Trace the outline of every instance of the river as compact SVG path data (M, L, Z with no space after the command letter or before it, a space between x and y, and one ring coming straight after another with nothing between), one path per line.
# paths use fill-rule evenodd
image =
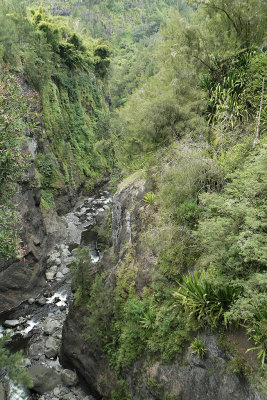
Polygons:
M49 400L94 400L93 396L80 383L75 373L64 369L60 364L58 355L60 350L62 334L62 328L68 312L69 306L73 298L71 287L71 276L69 266L73 260L78 247L86 247L90 249L91 262L97 263L100 256L97 240L97 235L93 229L97 223L97 219L106 214L110 206L112 199L108 190L102 189L93 196L80 200L74 209L62 218L66 228L66 239L64 243L57 243L48 255L46 265L46 285L40 295L36 298L30 298L17 309L13 311L0 327L0 337L7 332L11 334L10 348L14 351L23 349L26 359L25 365L34 373L37 384L38 393L29 392L10 384L12 391L8 396L8 400L32 399ZM52 392L46 393L50 388Z

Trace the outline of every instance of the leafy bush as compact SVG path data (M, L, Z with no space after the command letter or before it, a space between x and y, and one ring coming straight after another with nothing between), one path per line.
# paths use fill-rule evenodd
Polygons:
M144 203L147 205L153 205L155 202L156 198L154 193L150 192L149 192L145 194L144 199Z
M53 159L51 154L39 154L37 158L36 159L36 163L38 171L42 174L41 181L41 188L46 189L44 188L50 187L52 183L55 176L56 170L56 165Z
M256 346L252 347L253 348L248 349L248 351L253 350L258 350L258 354L257 356L261 363L262 368L263 368L265 363L267 360L267 312L266 308L260 308L255 314L255 318L253 322L253 325L248 327L247 330L248 335L250 340L253 340Z
M204 342L198 337L197 336L191 344L190 347L193 353L197 355L199 357L204 358L206 351L205 344L205 340Z
M6 347L10 338L9 336L0 337L0 369L6 369L8 373L9 378L17 385L22 384L30 388L34 385L31 378L28 374L26 369L24 365L25 361L22 351L17 352L12 354Z
M223 193L201 194L200 199L204 211L203 215L204 217L199 223L199 227L196 235L200 242L202 253L200 260L201 264L207 266L212 263L214 267L223 273L227 273L229 277L245 277L254 272L259 272L265 270L267 259L266 245L267 241L265 216L266 210L266 191L267 185L266 176L266 163L267 147L263 144L262 148L255 151L254 155L250 156L242 168L227 177L228 182Z
M92 283L92 279L93 269L91 261L90 252L88 248L79 248L76 253L74 261L71 263L70 268L72 279L72 285L75 292L74 296L76 305L80 305L86 302L90 291L90 287Z
M222 286L218 286L214 283L207 282L204 277L196 272L183 277L183 283L177 282L180 286L179 291L174 292L174 296L179 305L180 301L188 311L200 321L208 323L212 326L217 324L219 320L223 319L223 314L229 309L231 305L238 297L240 295L241 289L230 285L226 283Z
M29 110L30 101L22 91L18 79L8 73L10 72L4 69L0 74L0 239L0 258L9 258L22 255L20 247L20 242L19 238L20 230L19 226L20 220L13 198L17 189L17 184L22 176L27 164L27 156L21 152L21 141L23 137L23 130L30 130L33 126L30 119L30 108Z

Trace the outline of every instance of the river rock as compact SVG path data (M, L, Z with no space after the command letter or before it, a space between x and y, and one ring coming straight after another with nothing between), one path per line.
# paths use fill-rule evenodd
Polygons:
M35 301L35 299L33 298L29 298L28 301L28 302L31 306Z
M56 259L60 257L60 253L59 252L55 252L53 253L49 256L49 257L47 261L49 262L47 263L53 263Z
M45 354L47 358L55 358L57 356L58 352L58 346L57 342L53 337L49 337L46 341L45 345L46 347Z
M19 325L20 323L20 321L18 320L7 320L5 321L4 321L3 325L7 328L13 328Z
M36 302L38 305L43 306L46 304L46 299L43 297L42 297L38 299L37 298Z
M50 271L49 271L45 273L46 277L47 280L50 281L54 279L55 273L56 272Z
M72 370L65 369L61 371L61 377L63 384L70 387L71 386L75 386L78 382L78 378L76 372L72 371Z
M33 381L33 390L40 394L44 394L44 393L52 391L53 389L61 383L60 375L56 372L55 368L49 368L42 365L36 364L38 365L32 365L32 366L28 368L28 372L31 377Z
M60 328L61 325L59 321L53 319L53 318L47 317L49 318L46 318L43 325L43 329L46 335L52 335L56 330Z
M62 274L65 275L69 273L69 268L66 267L62 269Z
M56 278L61 279L65 276L63 275L62 272L59 271L56 275Z

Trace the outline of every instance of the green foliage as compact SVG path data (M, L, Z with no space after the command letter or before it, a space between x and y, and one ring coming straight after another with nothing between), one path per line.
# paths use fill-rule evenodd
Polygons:
M204 342L198 337L197 336L191 344L190 347L193 353L199 357L203 359L207 350L205 347L205 340Z
M41 140L46 142L45 152L47 157L51 153L51 161L39 159L38 171L42 173L40 185L45 189L51 186L60 189L66 185L76 188L82 185L88 179L85 187L92 188L95 182L109 167L109 144L105 144L108 134L108 130L98 133L98 125L106 111L102 84L97 80L95 75L101 63L105 63L109 57L110 51L107 44L102 44L89 38L85 41L78 34L74 33L67 27L62 18L52 17L41 7L32 11L31 16L27 15L25 7L18 8L18 15L14 14L16 2L12 0L9 5L5 0L1 6L1 12L5 15L4 26L12 27L12 47L9 39L0 29L0 37L3 61L11 63L11 68L15 68L23 74L27 82L39 92L41 103L44 128ZM103 77L109 67L107 62L104 71L101 76ZM11 59L13 47L16 51ZM98 59L94 60L96 50ZM52 162L56 165L55 169Z
M202 205L204 208L206 217L199 223L199 227L197 235L200 240L203 252L201 258L202 264L208 265L211 263L220 271L234 277L243 277L254 272L259 272L264 270L267 261L266 256L266 222L265 218L266 214L265 195L267 186L266 175L266 147L265 145L249 158L242 168L228 177L229 182L222 194L210 193L200 195Z
M264 364L267 360L267 312L265 305L259 309L255 313L255 318L252 326L247 327L247 332L250 340L254 340L255 346L247 350L258 350L258 358L261 363L261 367L264 368Z
M98 244L99 247L102 251L106 249L111 247L112 243L111 238L111 234L112 220L111 211L109 211L109 212L105 219L104 224L95 226L93 229L97 234Z
M228 39L228 43L232 39L235 41L236 45L240 46L241 49L250 47L254 44L261 44L264 38L264 33L261 28L266 20L266 10L263 3L259 0L252 0L248 2L245 2L241 0L227 0L222 3L220 0L190 0L189 3L199 6L199 10L205 14L209 19L208 23L210 28L214 26L214 36L220 32L220 28L224 27L227 31Z
M109 66L111 61L110 56L111 56L111 52L109 46L106 44L97 44L94 49L94 62L96 73L102 78L104 78L108 71Z
M130 400L132 399L127 388L127 386L124 380L120 379L121 380L117 380L116 385L117 386L116 389L111 392L111 400Z
M10 338L10 337L6 336L0 337L0 369L4 367L7 371L9 378L17 385L22 384L27 387L31 388L34 385L24 366L24 359L22 351L17 352L12 354L6 347Z
M225 284L221 286L216 285L215 282L209 283L201 275L194 272L194 275L183 276L183 283L177 282L180 286L180 290L175 292L174 296L178 304L182 302L186 310L188 310L190 314L194 316L201 322L207 323L211 326L216 325L223 316L224 312L228 311L232 303L237 299L240 294L240 288Z
M249 366L247 362L243 357L238 354L234 355L233 359L228 362L227 365L227 366L229 370L232 374L242 374L246 376L248 378L250 377L252 373L252 369Z
M262 93L262 81L266 74L267 62L267 57L266 53L262 52L257 52L254 57L250 59L247 70L246 75L246 80L244 100L247 106L251 113L255 114L259 111L260 101ZM263 122L262 127L266 123L267 119L266 111L267 107L267 95L266 86L265 84L262 109L262 115L261 117Z
M71 263L70 268L72 280L72 286L75 292L74 299L75 297L75 303L77 306L82 304L86 302L89 294L90 288L92 281L93 268L91 261L90 252L88 248L78 248L78 249L75 255L75 260Z
M23 154L21 150L21 142L23 135L23 130L30 130L32 126L30 119L29 100L23 93L18 80L6 70L0 71L0 168L0 248L0 258L9 258L22 255L19 236L20 236L19 217L13 199L17 189L17 184L23 175L27 162L26 154Z
M48 190L44 190L42 189L40 193L41 193L41 207L44 212L47 212L53 208L55 208L54 198L53 194L49 191Z
M154 193L150 192L149 192L145 194L144 199L144 203L147 205L153 205L155 203L156 197Z
M188 226L193 228L196 224L199 218L201 211L200 212L201 209L197 203L193 200L189 200L182 203L178 206L174 212L174 218L179 224L188 225Z
M41 183L41 187L45 189L45 188L50 187L56 172L56 166L51 154L39 154L35 161L37 166L38 171L42 174Z

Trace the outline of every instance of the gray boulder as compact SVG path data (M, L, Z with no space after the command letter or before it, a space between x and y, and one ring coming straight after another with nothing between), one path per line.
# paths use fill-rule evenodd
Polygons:
M51 391L57 386L61 383L60 375L56 372L55 368L49 368L42 365L36 364L38 365L32 365L32 366L28 368L28 372L32 379L33 383L33 390L39 394L43 394Z
M69 386L75 386L78 382L78 378L76 372L75 372L71 370L65 369L61 371L61 378L64 385Z
M53 337L49 337L46 342L45 345L46 347L45 354L47 358L55 358L57 356L58 352L58 346L57 342Z
M60 327L61 326L60 322L49 317L44 321L43 327L43 331L44 329L45 334L50 335L54 334Z
M20 321L18 320L8 320L4 321L3 325L7 328L13 328L20 324Z

